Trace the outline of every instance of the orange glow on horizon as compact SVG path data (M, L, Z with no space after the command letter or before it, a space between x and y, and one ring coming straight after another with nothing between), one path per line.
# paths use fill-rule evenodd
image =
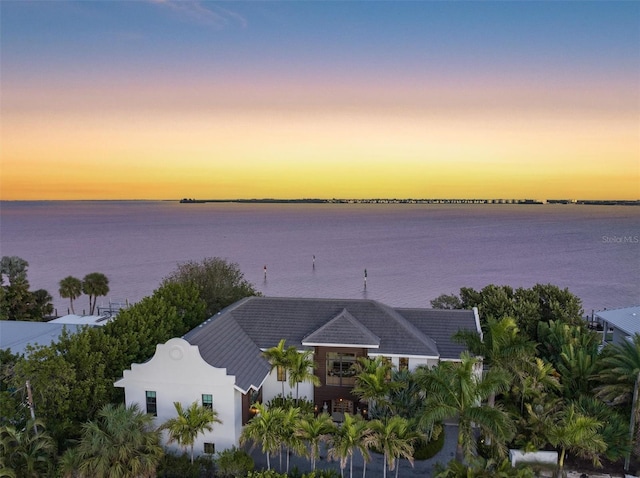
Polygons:
M501 114L479 116L472 114L433 115L333 114L305 114L297 112L231 112L215 114L178 114L174 116L146 114L88 116L83 114L51 114L37 117L18 115L2 124L2 200L71 199L175 199L183 197L214 199L255 198L335 198L408 197L638 199L638 137L631 121L537 115L524 119Z

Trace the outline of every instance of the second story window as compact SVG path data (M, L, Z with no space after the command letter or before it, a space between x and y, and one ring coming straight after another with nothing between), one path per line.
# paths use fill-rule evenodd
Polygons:
M326 385L342 386L354 386L355 382L356 369L355 368L356 358L355 354L349 353L339 353L327 352L327 370Z
M408 370L409 366L409 358L407 357L400 357L399 360L399 370Z

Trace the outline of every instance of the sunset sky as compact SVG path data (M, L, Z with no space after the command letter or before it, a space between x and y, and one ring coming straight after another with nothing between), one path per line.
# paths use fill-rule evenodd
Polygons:
M640 1L502 2L352 2L71 1L1 1L0 6L0 155L0 200L62 199L293 198L501 198L640 199Z

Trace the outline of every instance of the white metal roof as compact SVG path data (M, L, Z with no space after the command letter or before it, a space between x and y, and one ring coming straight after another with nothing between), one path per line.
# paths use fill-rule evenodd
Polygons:
M47 322L16 321L2 320L0 323L0 349L10 349L13 354L24 354L27 345L41 345L48 346L53 342L57 341L65 327L71 332L75 333L81 326Z
M49 321L49 323L65 324L76 325L88 325L103 326L113 318L103 315L79 315L69 314Z
M625 332L630 335L640 334L640 306L634 306L632 307L622 308L599 311L594 314L612 326Z

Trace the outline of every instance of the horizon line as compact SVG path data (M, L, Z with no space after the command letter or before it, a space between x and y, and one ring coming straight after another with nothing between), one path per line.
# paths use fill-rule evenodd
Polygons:
M480 197L447 197L421 198L411 197L401 198L397 197L327 198L300 197L296 198L280 198L268 197L258 198L254 197L236 198L225 198L221 199L211 198L203 199L185 197L181 198L101 198L67 199L0 199L0 202L89 202L93 201L108 202L132 202L139 201L178 202L182 201L186 203L213 202L293 202L300 201L324 203L341 202L361 202L386 201L404 202L413 201L461 201L465 202L480 201L514 201L531 203L558 202L576 203L585 202L623 202L627 203L640 202L640 198L634 199L606 199L584 198L580 199L554 198L535 199L530 197L494 198Z

